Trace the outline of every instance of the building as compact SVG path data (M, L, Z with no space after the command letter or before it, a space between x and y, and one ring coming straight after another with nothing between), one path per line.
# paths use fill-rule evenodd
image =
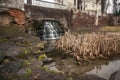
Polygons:
M13 8L17 8L23 10L24 10L24 0L0 0L0 6Z
M78 4L80 0L50 0L52 1L44 0L24 0L24 3L27 4L37 6L46 7L50 8L63 9L76 9L77 10L78 9L78 5L80 4Z
M26 5L30 5L44 7L50 8L61 9L67 9L71 10L71 9L75 12L79 11L87 13L90 15L94 15L96 13L96 9L98 9L98 12L100 16L101 14L101 0L99 0L99 4L97 6L96 1L98 0L50 0L52 1L44 0L7 0L10 1L3 4L1 5L7 5L8 7L12 7L17 8L23 10L24 10L24 3Z
M82 12L84 12L90 15L95 15L97 11L98 13L98 15L102 15L102 9L101 0L81 0L79 6L79 10Z
M24 0L24 4L36 6L45 7L51 8L62 9L66 9L66 5L64 4L59 2L59 4L57 1L53 1L41 0Z

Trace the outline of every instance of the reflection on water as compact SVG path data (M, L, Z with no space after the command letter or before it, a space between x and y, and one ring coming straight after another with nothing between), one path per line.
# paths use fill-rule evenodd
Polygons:
M70 75L75 75L75 74L79 75L84 74L89 74L87 75L91 74L96 75L100 77L108 80L110 78L111 74L119 70L120 70L120 60L110 60L112 61L105 60L101 60L93 61L91 64L87 65L75 65L74 61L70 60L72 59L68 59L66 60L58 61L57 64L57 68L62 71Z
M113 73L119 70L120 70L120 60L117 60L109 62L109 64L107 65L102 65L101 68L97 69L99 68L95 67L96 68L86 73L87 74L94 74L106 79L110 79L109 78L111 75Z

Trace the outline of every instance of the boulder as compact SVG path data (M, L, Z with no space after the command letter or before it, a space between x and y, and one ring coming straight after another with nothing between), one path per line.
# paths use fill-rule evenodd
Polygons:
M0 52L0 63L4 60L5 56L5 54Z
M120 80L120 70L118 71L111 74L113 75L111 75L109 80Z
M16 57L21 54L21 47L15 46L11 46L13 47L9 47L6 51L6 56L8 57L12 57L12 58Z

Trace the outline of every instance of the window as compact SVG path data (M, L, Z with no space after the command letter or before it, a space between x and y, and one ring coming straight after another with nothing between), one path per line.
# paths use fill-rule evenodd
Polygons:
M27 4L32 4L32 0L27 0Z

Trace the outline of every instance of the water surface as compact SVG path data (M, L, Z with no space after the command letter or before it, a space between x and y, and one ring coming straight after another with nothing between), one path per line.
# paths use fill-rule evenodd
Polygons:
M71 74L76 75L74 74L80 75L80 76L84 74L89 74L87 75L92 74L98 76L105 79L109 80L110 77L112 73L116 72L116 71L120 70L120 59L114 60L98 60L94 61L90 64L80 65L76 65L74 61L72 59L68 59L66 60L62 60L57 62L57 68L62 71L68 74L69 75L73 75Z
M103 78L108 80L112 73L116 72L116 71L120 70L120 60L115 60L111 61L107 64L109 65L101 65L101 68L97 69L99 68L95 67L96 68L86 73L87 74L94 74L99 76Z

